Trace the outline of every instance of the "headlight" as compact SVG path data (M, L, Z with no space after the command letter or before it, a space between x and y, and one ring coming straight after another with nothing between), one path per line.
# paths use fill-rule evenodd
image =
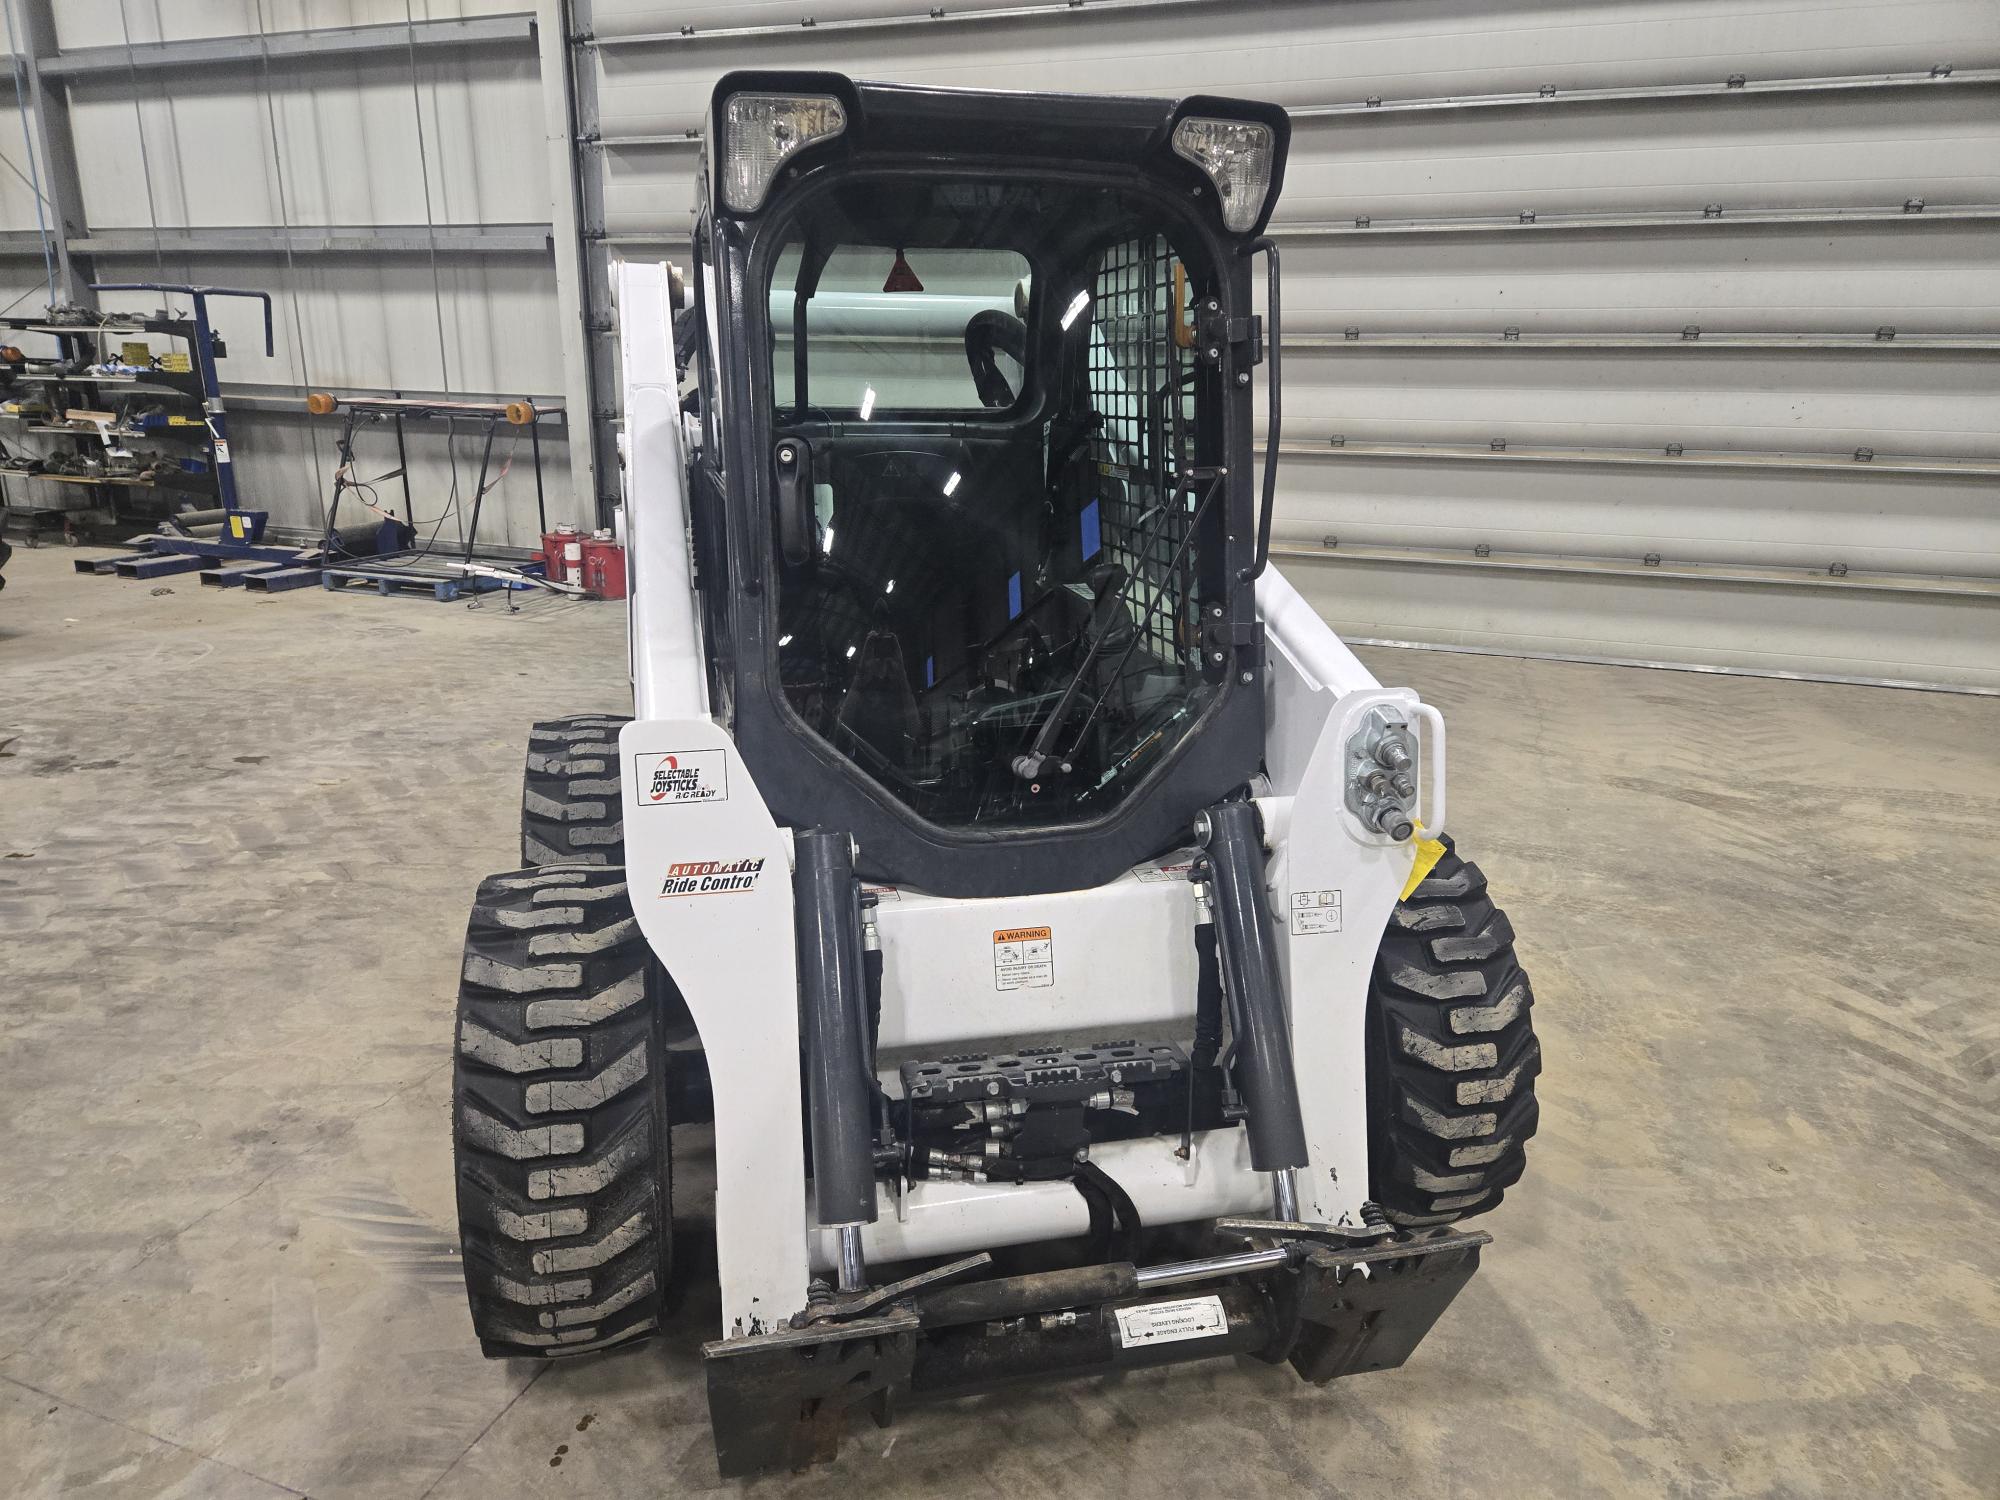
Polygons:
M1175 153L1199 166L1213 182L1219 195L1224 225L1233 232L1246 232L1257 222L1268 194L1275 155L1274 133L1268 125L1246 121L1193 117L1181 120L1171 139Z
M801 96L745 93L730 96L726 103L721 170L723 202L728 209L741 214L760 208L780 167L800 149L842 134L848 122L839 99L822 95Z

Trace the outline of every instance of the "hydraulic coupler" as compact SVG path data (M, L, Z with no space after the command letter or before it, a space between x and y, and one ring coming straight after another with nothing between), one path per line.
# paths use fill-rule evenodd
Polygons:
M1233 802L1210 808L1196 823L1196 836L1206 852L1212 911L1225 996L1231 1020L1233 1063L1247 1110L1246 1124L1253 1168L1274 1174L1274 1204L1278 1220L1295 1221L1299 1216L1294 1173L1309 1162L1292 1053L1290 1026L1265 878L1266 865L1259 813L1249 802Z
M811 830L796 834L794 882L802 1034L811 1135L815 1215L821 1226L836 1229L840 1246L840 1291L857 1291L866 1283L860 1243L860 1227L878 1217L872 1145L870 1041L858 886L853 872L851 839L844 833Z

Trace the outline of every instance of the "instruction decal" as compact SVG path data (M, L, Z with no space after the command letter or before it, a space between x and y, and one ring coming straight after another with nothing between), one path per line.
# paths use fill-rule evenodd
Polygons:
M1224 1335L1228 1330L1228 1321L1219 1295L1211 1295L1118 1308L1116 1314L1120 1343L1124 1348Z
M635 756L635 787L640 806L669 806L727 801L727 753L722 750L699 750L668 753L643 754Z
M1052 930L1049 926L1000 930L993 933L993 952L996 989L1003 992L1027 988L1052 987L1054 982Z
M1342 930L1341 890L1336 889L1295 891L1291 898L1291 933L1296 936L1302 936L1337 933Z
M1133 867L1130 873L1142 883L1171 883L1188 881L1195 858L1194 850L1177 850L1156 860Z

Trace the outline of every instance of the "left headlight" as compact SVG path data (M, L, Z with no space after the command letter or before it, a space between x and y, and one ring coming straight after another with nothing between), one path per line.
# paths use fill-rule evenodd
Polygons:
M780 167L802 148L836 137L846 129L847 119L841 102L830 95L731 94L726 103L722 147L721 182L724 205L733 212L748 214L761 206Z
M1172 135L1173 150L1202 169L1214 184L1219 196L1224 225L1232 232L1244 233L1258 221L1268 195L1275 157L1275 137L1270 125L1251 121L1192 117L1181 120Z

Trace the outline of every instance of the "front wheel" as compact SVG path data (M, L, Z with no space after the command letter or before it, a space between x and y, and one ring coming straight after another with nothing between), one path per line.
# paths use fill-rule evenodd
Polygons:
M622 870L569 864L496 875L481 885L468 929L458 1007L454 1083L454 1137L463 1269L476 1333L491 1357L546 1357L601 1349L655 1332L669 1289L672 1212L665 1051L661 1008L648 997L649 950L633 919Z
M1367 1061L1371 1127L1371 1195L1393 1221L1408 1225L1442 1224L1492 1209L1523 1173L1526 1142L1538 1126L1534 1081L1541 1070L1541 1052L1532 1025L1532 990L1515 954L1512 925L1492 901L1479 866L1462 860L1446 839L1446 853L1416 890L1396 907L1376 959L1369 1000Z

